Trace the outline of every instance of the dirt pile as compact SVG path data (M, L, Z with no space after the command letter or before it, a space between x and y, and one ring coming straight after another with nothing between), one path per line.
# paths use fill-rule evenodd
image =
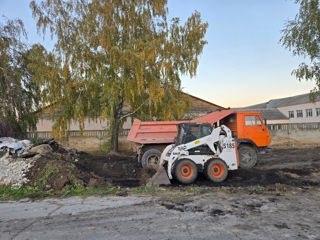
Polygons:
M9 185L20 188L22 186L29 186L36 187L42 190L57 192L73 189L83 189L87 187L94 187L107 188L111 185L116 186L138 186L140 178L140 167L135 157L117 155L95 156L88 154L84 152L80 152L75 149L64 148L52 139L44 141L39 145L22 154L20 157L12 156L7 156L0 160L0 184Z

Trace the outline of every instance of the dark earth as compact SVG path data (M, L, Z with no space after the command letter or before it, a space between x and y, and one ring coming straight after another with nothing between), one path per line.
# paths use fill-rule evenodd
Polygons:
M148 170L143 170L134 155L120 155L112 154L101 156L92 155L84 152L68 151L61 147L55 145L53 153L43 155L39 158L29 172L27 177L31 180L28 184L32 186L36 185L46 190L52 188L58 191L69 185L73 187L80 184L84 187L109 187L110 185L124 187L135 187L146 183L146 176L152 175L152 171ZM260 155L258 163L253 169L239 169L235 171L230 171L227 180L221 183L214 183L204 178L201 173L193 186L200 186L217 187L221 186L230 187L267 186L277 184L284 184L296 187L311 186L319 186L320 180L320 148L298 149L274 149L272 153ZM171 188L179 186L178 182L173 179ZM45 168L53 173L43 173ZM47 179L43 180L44 175L48 175ZM43 184L39 184L42 180Z
M249 169L239 169L236 171L230 171L227 180L222 183L214 183L209 181L200 174L194 185L201 186L219 186L240 187L253 186L257 185L264 186L272 185L278 183L297 187L302 186L318 186L320 183L320 148L312 148L308 149L274 149L271 154L264 154L259 156L259 161L256 167ZM117 185L128 187L139 185L141 178L142 170L136 158L131 156L118 156L114 155L102 156L95 156L88 154L81 154L79 162L76 165L81 169L92 172ZM179 185L177 181L172 181L173 186Z
M274 149L272 154L261 155L256 167L249 170L241 169L231 172L225 182L218 184L212 183L201 177L192 185L182 186L175 182L171 186L158 188L157 192L129 193L126 197L112 196L86 196L66 198L50 198L39 201L10 201L0 203L0 239L131 239L135 240L166 239L250 239L254 240L285 239L303 239L320 240L320 188L320 148L307 148L305 149ZM30 173L34 184L43 178L41 171L54 162L59 164L58 170L48 177L48 187L59 185L59 188L65 188L81 182L85 186L95 185L101 187L111 185L125 187L138 186L144 173L134 156L115 155L97 156L79 152L59 151L41 157ZM67 178L62 181L61 174L66 174Z

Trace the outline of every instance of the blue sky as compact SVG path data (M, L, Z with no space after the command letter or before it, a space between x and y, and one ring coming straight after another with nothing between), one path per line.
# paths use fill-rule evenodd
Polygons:
M187 76L183 76L182 86L186 92L225 107L238 107L250 105L276 98L291 96L308 92L315 86L313 82L300 82L290 73L303 59L294 56L280 45L279 41L285 21L293 19L298 10L298 6L291 0L168 0L169 17L179 17L183 23L195 10L200 12L203 20L208 22L209 26L206 36L208 42L202 53L196 77L191 79ZM30 44L38 42L50 49L54 43L47 36L45 40L37 34L36 26L29 7L29 0L0 0L0 15L4 15L9 18L21 18L24 22L29 38Z

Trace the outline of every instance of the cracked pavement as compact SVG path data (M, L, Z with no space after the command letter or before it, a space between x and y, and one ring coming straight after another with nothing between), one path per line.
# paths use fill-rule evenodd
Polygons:
M320 206L319 202L320 196L319 188L311 191L293 192L284 195L268 194L230 193L221 192L201 194L183 200L178 198L169 200L161 197L132 196L126 197L111 196L107 197L74 197L63 199L47 199L33 202L28 200L0 202L0 239L115 239L119 240L126 239L242 239L320 239Z

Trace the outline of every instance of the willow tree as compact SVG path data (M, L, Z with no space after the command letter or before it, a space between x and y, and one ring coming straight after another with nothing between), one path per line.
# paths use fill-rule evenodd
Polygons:
M203 23L198 12L193 13L183 25L178 18L167 20L168 11L166 0L63 0L45 0L39 3L32 1L30 6L37 21L38 30L45 34L47 29L57 41L54 50L62 68L56 78L42 79L40 83L47 104L55 103L62 113L57 116L57 130L63 130L71 119L78 120L82 129L84 116L94 117L99 116L110 119L112 131L111 140L111 150L118 151L118 136L121 123L127 116L134 113L144 115L155 116L159 119L165 120L180 117L188 106L187 101L182 99L181 86L181 75L188 75L192 77L196 74L198 59L206 42L204 38L208 23Z
M15 20L11 20L4 18L0 23L0 126L2 122L2 129L12 129L15 137L23 137L28 129L34 129L36 124L36 117L34 113L39 105L39 91L33 79L33 75L28 66L31 62L30 56L34 51L34 47L30 48L25 42L27 37L23 23L20 19ZM11 131L6 131L2 134L7 134Z
M284 47L290 50L294 55L301 56L307 58L308 63L302 62L297 69L293 70L292 74L296 76L300 80L304 80L315 81L316 86L313 92L319 94L320 90L320 11L319 0L295 0L296 3L300 5L299 11L294 20L291 20L286 23L285 27L282 31L283 35L280 41ZM310 95L315 97L315 94Z

